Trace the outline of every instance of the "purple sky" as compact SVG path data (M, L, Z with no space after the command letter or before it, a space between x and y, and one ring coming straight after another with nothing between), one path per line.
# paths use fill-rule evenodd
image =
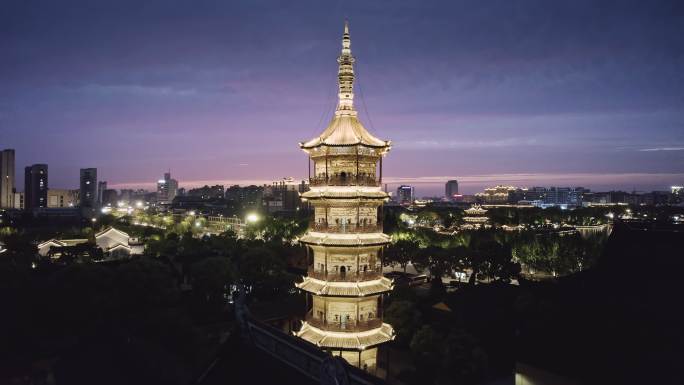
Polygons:
M597 188L660 189L684 182L684 4L680 1L378 1L84 1L7 1L0 4L0 148L15 148L19 186L24 165L48 162L51 187L76 187L80 167L98 167L100 178L116 186L154 183L167 168L184 185L216 180L240 183L306 176L306 159L296 143L316 135L328 121L335 102L336 62L344 17L349 18L358 79L356 105L368 130L395 143L385 163L385 174L392 183L415 182L419 195L439 194L446 178L462 179L465 193L498 183L526 185L570 184Z

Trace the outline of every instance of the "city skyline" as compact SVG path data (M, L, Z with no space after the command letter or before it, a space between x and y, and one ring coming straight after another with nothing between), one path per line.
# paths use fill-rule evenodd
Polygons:
M579 185L593 189L660 190L684 179L684 143L681 63L682 39L676 34L681 7L675 2L652 4L618 2L595 5L588 2L536 5L530 2L490 6L466 3L425 5L409 1L391 6L354 3L344 9L306 2L288 6L260 3L202 6L177 3L139 8L125 2L86 8L67 4L13 4L0 18L4 27L0 37L7 59L0 64L0 126L1 148L15 148L17 169L36 163L50 164L50 186L76 187L80 168L95 167L113 188L153 185L165 169L171 169L181 186L196 186L208 181L244 184L267 182L287 176L305 178L304 158L291 138L305 139L324 127L334 104L335 45L342 19L348 18L357 38L360 117L381 137L393 136L393 158L385 166L390 190L398 184L416 184L418 196L440 194L447 179L458 179L465 194L477 191L486 185ZM17 173L16 186L23 185L21 173Z

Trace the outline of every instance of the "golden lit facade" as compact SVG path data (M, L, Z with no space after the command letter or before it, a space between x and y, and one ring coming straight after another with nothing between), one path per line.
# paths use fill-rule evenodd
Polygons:
M299 145L310 157L309 167L310 189L301 197L312 205L313 215L309 231L299 240L307 249L310 264L307 276L296 286L311 295L304 324L297 335L321 348L346 359L349 363L372 373L376 373L378 345L394 339L393 328L382 321L382 296L392 290L392 282L383 276L381 259L384 248L391 239L382 232L382 206L389 196L381 190L382 174L382 158L390 149L390 142L378 139L367 131L358 119L353 102L354 58L351 54L348 26L345 26L339 63L338 82L339 88L337 109L328 127L318 137Z

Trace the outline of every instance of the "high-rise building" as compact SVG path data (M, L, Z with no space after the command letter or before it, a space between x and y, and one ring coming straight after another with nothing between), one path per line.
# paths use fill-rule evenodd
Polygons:
M446 200L451 201L453 201L458 194L459 193L458 186L458 181L456 180L451 180L446 183L445 188L445 196Z
M409 205L413 203L414 199L414 186L402 185L397 188L396 202L402 205Z
M15 179L15 153L13 149L6 149L1 151L0 152L0 208L14 208Z
M48 177L48 164L33 164L35 165L25 167L24 209L43 208L47 207Z
M159 203L168 204L172 202L175 197L177 193L178 188L178 184L177 180L171 178L170 172L166 172L168 173L164 173L164 179L159 179L157 185L157 199Z
M297 332L298 336L366 371L376 374L378 346L395 338L393 328L382 320L383 295L392 291L392 282L382 275L381 250L390 242L390 238L382 232L381 211L383 203L388 197L380 188L382 181L382 159L390 148L390 142L378 139L367 131L359 120L353 104L354 59L351 54L348 28L345 23L341 54L338 59L338 105L331 122L321 135L299 146L309 156L314 172L310 180L310 189L301 196L310 203L314 212L310 230L299 240L306 248L310 263L308 274L297 287L311 295L310 305L303 327Z
M97 168L82 168L80 171L80 208L95 209L99 206L98 201L98 191Z
M97 199L96 199L98 206L101 206L105 204L104 193L107 189L107 182L105 181L98 181L97 186Z

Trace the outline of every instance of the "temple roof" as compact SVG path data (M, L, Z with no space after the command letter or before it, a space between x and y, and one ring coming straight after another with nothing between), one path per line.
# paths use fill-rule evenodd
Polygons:
M342 51L337 60L339 64L338 79L339 92L337 108L333 118L325 130L318 136L306 142L300 144L301 149L308 149L320 146L354 146L359 145L371 147L390 148L390 141L382 140L370 134L359 120L353 104L354 95L353 90L354 75L353 64L355 60L351 53L350 47L351 43L347 23L345 27L342 43Z

